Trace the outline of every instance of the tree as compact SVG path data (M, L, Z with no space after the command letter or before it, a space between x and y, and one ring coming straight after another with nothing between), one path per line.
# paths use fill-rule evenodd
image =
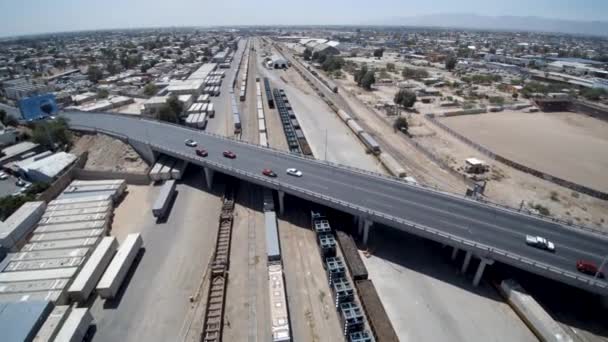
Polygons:
M395 64L393 63L387 63L386 66L386 70L390 72L394 72L395 70Z
M581 91L581 96L590 101L599 101L602 96L606 96L608 92L605 89L601 88L587 88Z
M90 65L87 73L89 81L93 82L91 83L96 83L103 78L103 74L101 70L95 65Z
M324 71L331 72L338 70L339 70L343 67L345 63L343 58L335 56L328 56L322 64L321 67Z
M111 62L106 66L106 68L107 72L111 75L113 75L119 72L119 68L118 67L115 63Z
M308 48L306 48L303 53L303 57L305 61L306 59L307 61L311 59L312 57L312 51Z
M406 134L408 134L409 128L409 124L406 117L402 116L400 116L394 121L393 125L393 129L394 127L395 131L400 131Z
M423 69L417 69L405 67L402 71L402 76L406 79L413 79L418 80L422 79L427 78L430 76L427 70Z
M168 104L164 104L159 110L157 114L157 118L158 120L167 122L176 123L178 122L178 116Z
M360 69L355 72L354 75L354 79L356 83L360 86L361 86L361 82L363 78L368 71L367 65L365 64L363 64Z
M378 48L380 49L375 49L373 53L373 56L376 57L383 57L384 49L382 48Z
M37 143L50 149L54 149L57 144L62 145L71 145L71 134L68 128L67 120L63 118L59 118L54 120L49 120L37 122L34 126L32 134L32 140Z
M492 104L496 105L501 106L504 104L505 100L503 97L499 96L493 96L489 98L489 102Z
M107 89L100 89L97 93L97 98L99 99L103 99L108 97L109 95L109 93Z
M177 96L173 95L171 95L167 101L167 103L169 106L177 116L180 116L183 110L183 104L178 100Z
M374 71L370 70L362 77L361 82L361 87L367 90L371 90L372 86L375 82L376 81L375 78Z
M457 61L456 57L452 55L451 55L446 59L445 63L445 67L448 71L452 71L456 67Z
M395 94L394 101L395 104L404 108L411 108L415 103L417 99L416 94L408 90L403 89L401 90L400 90Z
M157 86L153 83L149 83L143 88L145 89L143 91L145 95L150 96L154 96L157 92L158 91Z

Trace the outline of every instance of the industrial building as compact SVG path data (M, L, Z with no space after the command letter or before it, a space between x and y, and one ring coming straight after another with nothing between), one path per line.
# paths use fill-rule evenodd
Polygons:
M73 154L63 152L59 152L40 159L35 160L35 156L26 160L14 163L16 169L22 177L37 182L50 182L78 158Z

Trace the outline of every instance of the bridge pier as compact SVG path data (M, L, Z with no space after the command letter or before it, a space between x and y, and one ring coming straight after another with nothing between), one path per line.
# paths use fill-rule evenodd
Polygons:
M363 226L363 244L366 245L367 245L370 230L372 225L373 225L373 221L365 219Z
M456 258L459 250L457 247L453 247L453 250L451 255L451 259L453 262Z
M284 211L284 198L285 194L284 192L279 190L278 192L279 206L279 214L282 215L283 215Z
M212 189L213 183L214 170L210 169L211 168L204 167L204 173L206 181L207 188L210 190Z
M473 284L474 286L478 286L484 271L486 265L492 265L494 262L494 260L483 258L481 258L480 262L473 280Z
M466 271L470 263L472 257L472 253L471 251L467 251L465 257L461 270L461 273L466 273Z
M361 236L363 233L363 229L364 221L365 221L362 217L358 217L357 220L358 235Z

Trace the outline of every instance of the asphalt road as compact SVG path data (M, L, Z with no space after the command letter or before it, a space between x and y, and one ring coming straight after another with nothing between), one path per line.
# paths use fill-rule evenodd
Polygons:
M565 227L557 223L487 205L453 195L434 191L379 176L374 176L344 168L336 168L317 161L304 159L270 150L266 150L229 140L221 139L185 128L137 118L100 113L67 112L62 115L70 119L70 125L104 130L142 141L148 141L174 151L194 154L193 149L184 145L185 139L193 139L209 152L208 160L236 168L254 175L260 175L263 168L272 168L278 175L277 181L287 185L297 187L414 223L439 230L445 233L515 254L577 275L575 264L578 259L591 260L599 265L608 253L608 238L582 230ZM543 236L556 244L556 253L551 253L530 247L525 244L526 234ZM286 175L285 169L295 167L303 172L303 177L299 178ZM226 150L232 150L238 157L233 160L224 158L221 153ZM519 261L505 260L517 267L524 267Z

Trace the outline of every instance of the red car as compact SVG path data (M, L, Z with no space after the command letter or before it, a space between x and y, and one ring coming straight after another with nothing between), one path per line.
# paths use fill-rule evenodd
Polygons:
M223 154L223 156L227 158L234 159L236 158L236 154L234 152L230 151L224 151Z
M196 149L195 151L198 156L203 157L207 157L208 155L208 154L207 150L203 149Z
M598 268L595 263L588 261L582 260L578 260L576 264L577 269L579 272L587 274L591 276L595 276L597 274L598 279L599 278L604 278L604 274L602 272L598 272Z
M264 169L262 172L263 175L273 178L277 177L277 174L275 173L270 169Z

